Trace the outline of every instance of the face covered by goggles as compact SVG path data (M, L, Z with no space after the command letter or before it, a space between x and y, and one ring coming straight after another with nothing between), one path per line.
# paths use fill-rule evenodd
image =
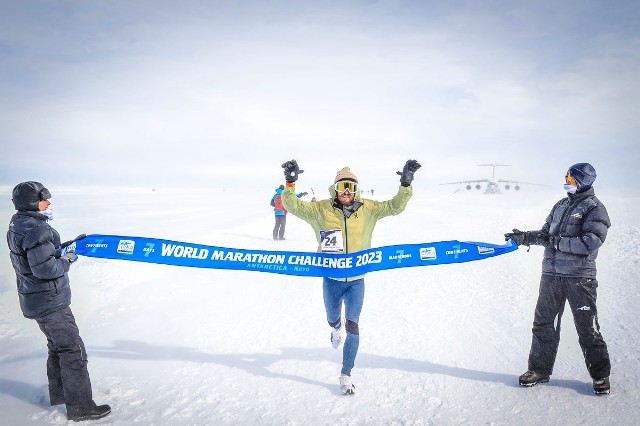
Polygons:
M345 192L346 191L351 194L355 194L356 193L358 189L358 185L356 182L350 181L339 181L334 184L334 187L336 191L339 195Z
M572 176L571 175L568 171L565 177L565 183L563 189L568 192L572 194L574 194L577 190L577 183L576 179Z

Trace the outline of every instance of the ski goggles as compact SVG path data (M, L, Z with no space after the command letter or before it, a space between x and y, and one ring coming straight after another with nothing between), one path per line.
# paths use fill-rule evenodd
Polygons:
M566 184L570 185L577 186L577 182L576 179L572 176L571 176L570 172L566 172L568 173L565 176L565 180Z
M356 182L350 181L339 181L334 184L335 191L339 194L341 194L347 191L352 194L357 192L358 188L358 184Z

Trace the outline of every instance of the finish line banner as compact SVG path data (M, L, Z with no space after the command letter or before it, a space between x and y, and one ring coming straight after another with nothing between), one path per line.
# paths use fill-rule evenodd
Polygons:
M468 262L489 258L517 250L518 246L510 241L503 245L496 245L478 242L445 241L441 242L385 246L348 254L331 254L316 252L301 252L250 250L202 245L151 238L93 234L75 242L75 251L77 255L91 257L135 261L169 265L205 268L254 271L302 276L342 278L362 275L369 272L399 268Z

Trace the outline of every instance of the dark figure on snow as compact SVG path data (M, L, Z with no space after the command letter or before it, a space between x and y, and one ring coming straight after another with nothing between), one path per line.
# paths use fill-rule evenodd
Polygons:
M41 183L31 181L18 184L12 191L12 201L17 211L12 217L7 234L7 240L12 264L16 274L20 305L24 316L37 322L47 341L48 351L47 370L50 405L66 404L68 420L78 421L100 419L112 411L109 405L96 405L92 398L92 390L87 365L87 353L70 307L71 295L68 273L72 263L77 260L77 255L69 248L75 240L62 244L58 232L47 223L52 217L50 193ZM76 240L85 236L81 235Z
M330 199L308 202L300 201L294 194L295 183L301 171L295 159L282 164L287 186L282 195L284 204L291 213L307 222L314 230L318 244L318 251L333 254L351 253L369 249L373 230L378 220L385 217L402 213L413 193L412 181L415 173L421 166L415 159L407 161L402 171L398 191L392 199L381 202L361 198L357 176L347 166L338 171L333 183L329 188ZM343 349L343 360L339 383L342 394L353 394L355 389L351 379L351 371L354 365L359 345L359 317L363 306L364 294L364 275L345 278L323 278L323 296L327 320L331 329L331 342L334 348L339 348L346 328L346 337ZM344 317L341 316L344 304Z
M528 371L519 377L520 385L528 387L548 382L552 373L559 344L561 320L567 299L571 309L586 365L593 382L593 389L596 394L608 394L610 390L610 360L606 344L600 332L596 303L598 283L596 279L596 259L599 249L604 242L611 224L605 206L595 195L592 185L596 178L596 170L589 163L579 163L571 166L566 175L564 188L568 195L555 204L541 230L524 232L516 229L505 235L506 240L511 239L518 245L541 245L545 247L539 293L532 330L533 334L528 364Z
M274 210L275 219L275 223L272 234L274 240L285 240L284 236L286 225L286 219L287 211L284 207L282 201L281 195L284 189L284 185L280 185L275 191L270 203ZM303 192L296 195L297 197L301 197L308 194L307 192Z

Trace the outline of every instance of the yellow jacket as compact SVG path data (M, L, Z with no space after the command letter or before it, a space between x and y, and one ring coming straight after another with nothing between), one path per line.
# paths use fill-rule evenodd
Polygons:
M359 190L355 195L353 212L344 212L342 206L336 199L336 193L333 185L328 188L332 198L313 202L301 201L296 195L294 187L286 187L282 194L282 199L284 206L289 212L310 224L314 230L318 244L318 252L343 253L352 253L371 248L371 236L378 219L401 213L405 208L413 193L412 186L406 187L400 185L397 193L392 199L382 202L361 198ZM350 282L363 276L356 276L345 279Z

